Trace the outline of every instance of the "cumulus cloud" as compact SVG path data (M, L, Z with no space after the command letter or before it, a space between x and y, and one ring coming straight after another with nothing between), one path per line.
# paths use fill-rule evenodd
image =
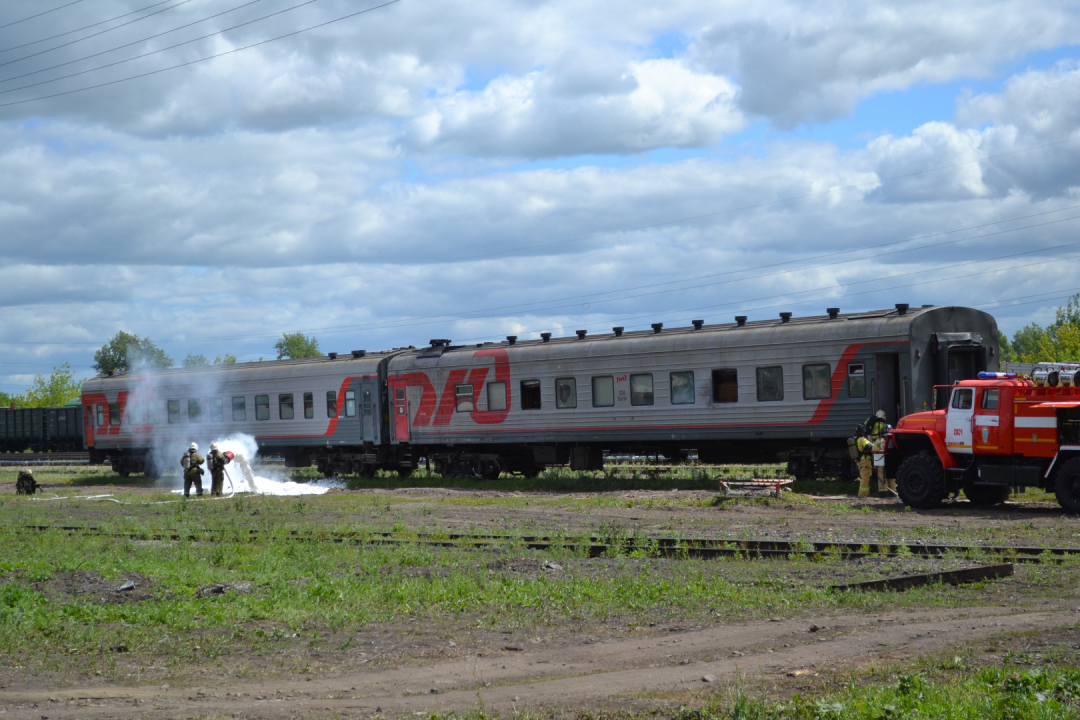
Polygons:
M210 62L91 92L0 109L0 300L5 310L0 349L15 382L69 359L85 370L93 350L120 328L152 337L178 359L190 352L272 357L275 334L289 329L316 333L325 349L384 348L449 336L461 342L655 322L723 321L740 312L755 316L888 306L895 302L977 304L1072 287L1073 261L1075 229L1064 209L1080 203L1080 141L1032 150L1078 133L1076 64L1019 73L995 92L960 96L954 118L929 116L913 132L879 136L849 151L779 130L843 116L873 93L994 73L1003 61L1076 35L1075 19L1069 7L1010 2L950 5L879 2L852 7L784 1L613 6L604 2L450 2L439 9L406 0L383 12ZM322 0L308 9L99 74L107 80L234 48L356 10L351 0ZM194 2L155 21L43 56L69 59L210 14L209 4ZM138 7L134 1L104 0L49 19L58 31ZM1023 324L1057 304L1051 293L1034 305L998 311L1004 325ZM0 30L0 50L45 29L29 25ZM21 0L0 11L2 21L32 14L37 4ZM234 19L282 9L288 2L265 0ZM0 66L0 92L12 75L42 64ZM190 38L236 21L225 17L175 39ZM74 78L55 85L58 90L81 87ZM137 52L163 46L161 40L138 45Z

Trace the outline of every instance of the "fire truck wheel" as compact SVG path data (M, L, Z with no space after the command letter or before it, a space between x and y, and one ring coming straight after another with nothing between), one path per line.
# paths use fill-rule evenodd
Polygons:
M964 494L973 505L980 506L991 506L1003 503L1007 500L1010 494L1010 488L998 486L972 486L970 485L964 488Z
M1075 458L1065 463L1060 469L1056 476L1055 487L1056 496L1060 505L1066 510L1073 513L1080 512L1080 458Z
M897 491L901 499L911 507L924 509L938 507L945 497L944 480L944 472L940 461L935 457L920 453L907 458L902 462L897 473Z

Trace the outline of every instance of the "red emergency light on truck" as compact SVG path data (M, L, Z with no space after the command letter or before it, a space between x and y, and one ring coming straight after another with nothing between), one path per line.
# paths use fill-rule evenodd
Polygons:
M905 416L890 433L885 452L886 473L896 477L899 497L914 508L931 508L939 505L946 498L963 492L973 504L990 505L1005 501L1011 492L1034 486L1055 493L1060 505L1071 512L1080 512L1080 386L1080 365L1035 366L1029 379L1006 373L980 373L980 379L962 381L941 389L949 394L945 408Z

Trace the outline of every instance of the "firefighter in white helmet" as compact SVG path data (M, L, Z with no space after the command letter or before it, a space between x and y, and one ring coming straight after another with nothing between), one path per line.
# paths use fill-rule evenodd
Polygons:
M185 452L181 459L181 465L184 471L184 497L189 497L191 485L195 484L197 496L201 496L203 492L201 478L204 472L201 466L204 462L204 457L198 453L198 443L192 442L187 452Z
M879 409L871 420L867 423L873 443L874 457L874 465L876 469L878 493L880 498L897 497L895 478L887 480L884 462L885 446L889 427L886 421L886 412Z

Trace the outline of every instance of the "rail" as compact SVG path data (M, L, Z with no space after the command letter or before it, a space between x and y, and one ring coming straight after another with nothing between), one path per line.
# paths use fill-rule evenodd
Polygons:
M764 558L855 559L867 557L901 557L950 558L964 556L999 558L1004 561L1039 563L1049 561L1061 562L1069 558L1080 558L1080 548L1056 547L957 545L952 544L809 541L792 541L765 539L710 538L570 536L520 536L497 534L445 534L394 532L353 532L291 531L280 533L251 529L245 531L204 529L183 531L167 529L154 531L108 532L93 526L27 525L18 529L43 532L54 531L141 540L209 542L228 541L252 542L285 540L293 541L345 543L359 545L394 544L419 544L444 547L487 548L514 546L535 550L586 549L590 556L635 553L671 557L715 558L728 557L754 559Z

